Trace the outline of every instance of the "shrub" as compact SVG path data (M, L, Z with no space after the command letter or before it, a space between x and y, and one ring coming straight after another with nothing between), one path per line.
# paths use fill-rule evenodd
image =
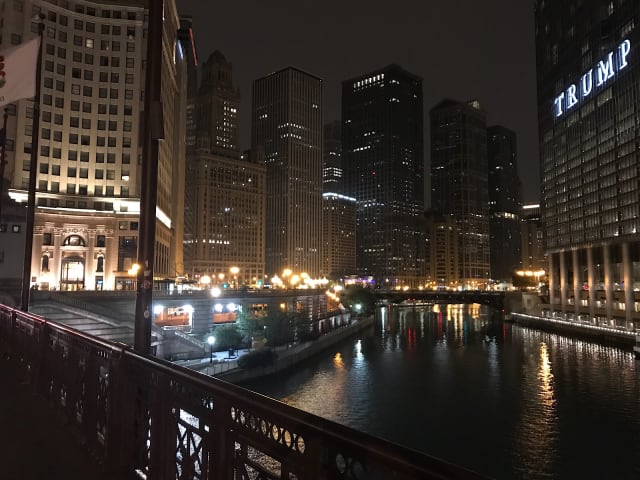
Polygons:
M277 360L277 355L273 350L266 348L252 351L242 356L238 360L238 366L241 368L248 369L272 365Z

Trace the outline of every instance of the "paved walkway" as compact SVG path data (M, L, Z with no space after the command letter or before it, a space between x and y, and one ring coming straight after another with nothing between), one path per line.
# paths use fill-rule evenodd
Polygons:
M3 351L0 354L0 478L10 480L73 480L77 479L98 480L106 480L110 478L100 471L97 462L87 453L68 429L47 405L45 401L32 394L31 386L20 381Z

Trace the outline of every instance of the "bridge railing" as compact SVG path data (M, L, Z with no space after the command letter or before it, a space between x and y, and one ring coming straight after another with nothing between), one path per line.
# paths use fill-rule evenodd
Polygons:
M152 357L141 356L126 346L101 340L31 314L0 305L0 345L9 351L14 366L40 397L64 415L68 426L100 461L99 469L114 473L114 478L181 479L431 479L474 479L482 477L470 471L320 418L244 389Z

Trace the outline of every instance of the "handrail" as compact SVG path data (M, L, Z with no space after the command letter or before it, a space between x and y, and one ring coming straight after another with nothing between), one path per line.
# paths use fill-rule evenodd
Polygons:
M256 478L343 479L480 479L480 475L460 467L335 423L242 388L153 357L140 355L125 345L102 340L35 315L0 304L0 340L10 348L12 361L37 392L66 417L69 427L80 433L84 443L109 471L119 478L145 478L152 480L183 478L214 479Z

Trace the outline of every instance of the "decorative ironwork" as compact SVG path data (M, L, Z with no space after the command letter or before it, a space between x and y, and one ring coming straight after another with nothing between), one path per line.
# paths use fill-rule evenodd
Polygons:
M477 479L482 477L461 468L317 417L227 383L149 356L142 356L125 346L104 341L19 310L0 305L0 341L21 374L36 387L36 391L65 416L69 427L81 435L84 444L116 478L227 480L293 480L314 478L351 480L374 479Z

